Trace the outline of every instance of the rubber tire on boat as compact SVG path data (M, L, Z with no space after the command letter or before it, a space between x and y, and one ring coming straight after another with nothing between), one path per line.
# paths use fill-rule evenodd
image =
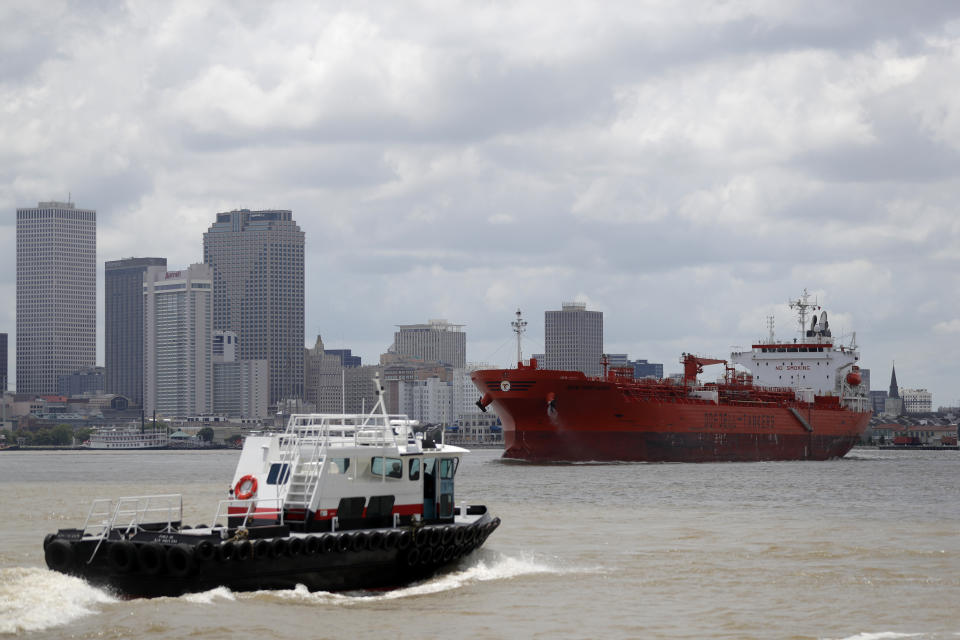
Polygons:
M216 557L216 548L210 540L203 540L196 546L195 553L195 557L197 561L202 563L210 561Z
M306 556L312 556L321 552L321 539L316 536L307 536L304 541L303 548L303 554Z
M378 531L372 531L368 533L368 548L372 550L376 550L384 547L385 543L386 536L382 533Z
M286 538L277 538L272 543L276 557L288 557L291 555L289 547L289 540Z
M448 545L445 549L443 557L443 562L448 562L452 561L457 554L457 547L453 545Z
M208 528L207 525L203 524L198 524L193 528L198 529L206 529Z
M331 553L337 549L337 538L334 534L326 533L321 536L320 541L320 551L325 554Z
M43 545L43 549L45 550L51 541L52 541L57 538L57 534L51 533L47 534L44 538Z
M167 573L172 576L180 578L189 576L195 567L194 547L184 544L178 544L167 547L166 554L166 561Z
M352 549L353 543L352 534L346 533L341 533L336 536L336 541L335 548L337 552L344 553Z
M370 539L367 532L357 532L352 535L352 540L351 547L352 551L357 552L365 551L370 548Z
M430 542L431 546L435 547L443 543L443 531L442 527L438 526L432 526L430 533Z
M413 536L409 530L405 530L400 532L397 541L397 549L404 550L409 548L413 541Z
M110 568L114 571L120 573L128 573L135 568L138 553L135 545L131 542L124 540L112 542L107 550L107 558Z
M458 526L455 530L454 537L453 541L455 545L460 546L464 543L467 532L465 526Z
M400 533L396 531L391 531L384 534L382 538L382 544L383 548L387 550L391 550L397 548L400 536Z
M420 559L420 550L416 547L411 547L407 552L405 557L406 563L410 568L417 565Z
M232 560L236 553L236 546L234 542L227 541L216 547L216 557L219 562L226 562Z
M138 566L142 572L148 575L156 575L160 573L163 568L165 553L163 546L157 543L140 543L137 553Z
M451 544L453 540L455 534L454 525L447 525L441 528L442 536L442 542L445 546Z
M73 566L75 558L75 553L72 544L68 541L61 539L56 539L49 542L45 550L45 560L48 567L52 570L62 572L66 572Z
M244 540L238 544L234 555L234 559L240 561L245 561L251 559L253 556L253 544L248 540Z
M430 528L425 526L417 530L414 536L414 541L418 547L424 547L429 545L430 537L431 533Z
M435 554L435 550L431 547L425 547L421 549L420 558L420 565L427 565L431 564Z
M293 557L304 555L304 551L305 547L303 539L298 537L292 537L288 540L287 551L287 555Z
M273 543L265 539L261 539L253 543L253 557L257 559L268 559L275 558L277 554Z

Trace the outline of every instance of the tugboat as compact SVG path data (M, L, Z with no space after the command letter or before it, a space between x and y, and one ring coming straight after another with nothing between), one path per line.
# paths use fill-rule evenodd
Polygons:
M246 437L228 497L220 501L211 525L184 526L182 496L173 494L95 500L82 527L46 535L43 546L48 568L79 577L128 597L177 596L224 586L234 591L290 589L302 584L310 591L346 591L396 587L429 577L480 547L501 522L482 505L454 504L454 479L460 460L469 451L414 432L415 421L385 412L381 385L376 381L379 399L371 414L293 414L282 433Z

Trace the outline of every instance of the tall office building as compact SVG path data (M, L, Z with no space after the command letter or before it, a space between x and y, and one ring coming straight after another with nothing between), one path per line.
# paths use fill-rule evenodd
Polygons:
M144 408L147 413L156 412L167 417L193 416L211 412L213 387L212 270L205 264L192 264L187 270L169 272L162 266L148 266L143 285L144 310Z
M213 360L213 413L235 418L256 420L266 418L268 414L267 364L266 360L238 360L237 355L239 343L238 337L234 332L215 330L213 334L212 356Z
M0 333L0 392L6 391L8 386L8 333Z
M216 329L233 331L241 337L239 358L243 360L266 359L269 371L269 400L272 405L284 399L303 398L304 377L304 234L293 219L290 210L253 211L239 210L217 214L216 220L204 235L204 262L212 268L214 285L214 325Z
M580 371L589 376L600 376L602 372L601 358L603 351L603 313L598 311L587 311L584 303L564 302L560 311L545 311L545 341L544 368L560 370Z
M104 329L105 347L105 389L107 393L123 395L136 405L143 406L144 298L143 294L144 276L148 267L154 266L166 269L166 258L128 258L123 260L107 261L105 267Z
M18 393L53 394L57 391L58 377L95 364L96 350L96 214L94 210L79 209L69 202L40 202L36 208L17 208L16 368Z
M455 368L464 368L466 363L465 350L466 336L462 329L464 325L452 324L442 319L430 319L427 324L407 325L398 325L399 331L395 332L394 347L397 354L415 358L428 362L440 362Z

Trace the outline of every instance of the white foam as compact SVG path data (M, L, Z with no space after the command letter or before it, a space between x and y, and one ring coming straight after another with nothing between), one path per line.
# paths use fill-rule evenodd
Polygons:
M916 638L923 637L923 634L891 632L887 632L878 632L874 633L866 632L843 638L837 640L895 640L903 638Z
M252 593L249 597L268 597L288 601L300 601L316 603L348 605L354 603L389 600L433 594L457 589L473 583L510 579L525 575L578 573L591 570L582 569L559 568L526 553L518 557L486 551L462 561L460 570L443 573L431 579L405 587L387 591L361 591L344 594L324 592L309 592L302 584L291 590L263 591Z
M96 605L117 602L115 598L77 578L40 568L18 568L0 568L0 634L11 634L27 631L37 631L65 625L81 617L97 613Z
M218 600L234 601L236 599L234 594L228 587L218 587L205 592L187 594L181 597L185 601L196 604L211 604Z

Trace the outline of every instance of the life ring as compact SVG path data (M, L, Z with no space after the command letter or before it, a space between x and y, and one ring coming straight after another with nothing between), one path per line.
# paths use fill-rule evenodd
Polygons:
M234 491L235 498L239 500L246 500L251 498L256 494L258 485L256 477L250 475L242 476L235 486ZM246 485L246 490L243 489Z

